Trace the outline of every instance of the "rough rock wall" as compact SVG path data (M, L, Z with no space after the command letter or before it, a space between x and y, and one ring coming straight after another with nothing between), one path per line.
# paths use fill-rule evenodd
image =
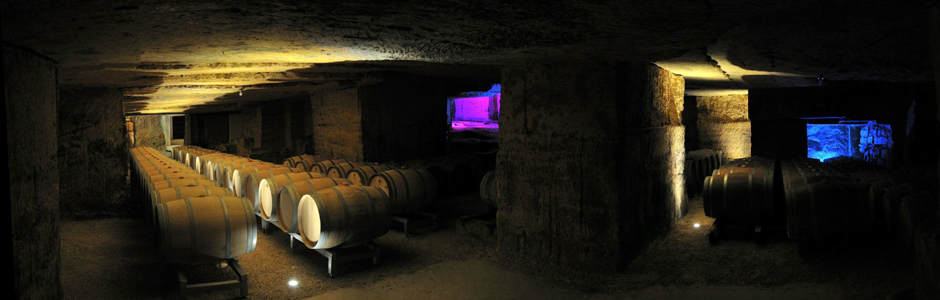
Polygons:
M166 142L165 129L162 124L160 115L141 115L139 116L131 116L129 117L134 126L134 134L135 146L142 146L151 147L155 149L162 150L166 148Z
M363 160L362 118L359 100L359 91L356 87L338 90L311 94L311 105L313 113L313 134L316 154L326 157L330 157Z
M128 158L125 146L125 119L123 109L124 94L118 89L112 88L61 88L58 104L58 157L62 214L66 216L80 217L123 214L127 212L127 200L129 191L128 166Z
M60 265L59 217L60 213L59 192L59 175L57 161L56 77L57 70L53 61L30 50L3 44L3 80L5 107L6 142L4 146L7 157L3 164L8 173L10 213L11 241L8 249L11 253L15 299L58 299L63 296L59 277Z
M697 136L699 149L710 149L723 151L725 160L747 157L751 157L751 125L748 116L748 95L727 95L723 96L705 96L695 97L697 116Z
M596 272L611 272L619 270L651 240L669 229L681 209L682 182L680 174L684 160L683 130L680 117L684 88L683 79L650 65L593 63L571 64L539 63L504 68L497 173L499 190L498 209L498 247L500 256Z
M685 193L684 168L685 158L684 129L681 118L684 105L685 80L681 77L651 64L628 64L618 66L618 93L616 101L621 105L618 109L621 126L627 128L619 139L620 149L618 158L623 162L619 165L620 181L618 185L621 194L620 219L621 246L627 262L643 250L654 239L668 232L674 224L687 210L688 200Z
M262 115L260 107L250 107L244 109L239 112L233 113L229 115L229 126L231 141L241 141L243 147L250 149L257 149L262 147Z
M261 120L261 139L262 149L269 151L283 151L291 146L286 137L290 130L289 123L290 125L289 115L287 112L284 101L275 101L265 103L261 108L262 117Z
M398 74L390 76L380 83L360 88L360 96L362 108L362 135L364 150L363 156L366 161L386 162L391 161L402 161L421 158L428 158L444 154L446 147L447 117L446 108L448 94L445 81L441 80Z
M915 287L918 298L930 300L940 300L940 220L940 210L938 210L936 218L925 223L918 232L915 241ZM935 70L935 74L937 106L937 120L940 121L940 3L935 3L930 9L933 59ZM937 168L940 170L940 163ZM937 156L940 157L940 151Z

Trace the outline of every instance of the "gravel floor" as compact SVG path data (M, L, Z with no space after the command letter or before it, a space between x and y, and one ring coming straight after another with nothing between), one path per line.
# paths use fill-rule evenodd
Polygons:
M465 261L486 261L536 281L545 281L593 295L635 295L636 291L668 286L671 290L710 285L714 291L729 286L749 286L762 289L779 287L825 285L819 288L838 287L844 299L884 299L890 294L912 286L913 267L909 257L883 240L842 243L825 248L807 257L799 256L796 244L781 237L771 239L762 246L747 240L731 240L712 246L706 240L712 220L703 215L700 199L693 200L690 213L671 234L655 242L631 264L625 272L611 275L574 272L548 265L530 265L498 261L494 245L477 238L458 234L455 229L455 216L484 209L472 196L448 198L439 213L444 221L441 229L406 238L396 229L375 241L382 246L383 258L379 266L373 266L368 261L333 269L338 277L329 278L325 259L315 251L301 248L290 250L288 236L274 228L266 234L260 234L256 251L240 257L241 264L250 275L250 299L295 299L315 296L344 289L368 286L394 278L406 278L438 264ZM66 299L161 299L176 297L174 270L160 262L159 246L152 240L151 230L143 218L126 218L74 221L63 221L61 230L62 281ZM235 278L231 272L207 266L185 268L192 282ZM236 290L192 295L191 299L226 299L238 297ZM292 288L287 285L289 279L297 279L300 287ZM693 228L693 223L700 223L702 228Z

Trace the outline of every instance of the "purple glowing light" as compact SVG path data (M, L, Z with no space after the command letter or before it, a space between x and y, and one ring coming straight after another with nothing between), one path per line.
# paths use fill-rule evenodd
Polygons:
M485 122L490 120L490 111L489 109L491 97L485 96L487 97L478 97L460 98L454 99L455 113L453 120L472 121Z

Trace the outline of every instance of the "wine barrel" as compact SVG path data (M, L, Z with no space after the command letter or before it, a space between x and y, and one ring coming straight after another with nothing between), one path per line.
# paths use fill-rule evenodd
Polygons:
M468 165L461 161L446 157L436 157L429 160L406 162L407 166L412 169L424 170L430 173L434 178L438 184L440 193L453 195L468 190L472 171Z
M722 175L732 173L745 173L759 175L772 175L773 171L772 167L768 168L767 166L745 166L738 165L734 166L728 166L713 170L711 176Z
M147 194L157 190L160 190L172 187L189 186L219 186L216 182L206 179L190 178L185 179L174 179L163 181L150 183L146 190Z
M222 196L235 196L233 192L230 189L222 187L206 186L184 186L182 187L172 187L151 192L150 197L152 215L154 224L157 225L157 216L156 211L159 204L184 198L195 198L215 195Z
M773 176L755 173L741 172L709 176L704 180L703 202L707 216L718 219L731 220L737 222L745 222L749 224L759 224L770 219L773 215Z
M236 194L241 193L241 196L248 198L253 204L255 209L258 209L257 197L259 184L262 179L268 178L287 173L303 173L299 169L295 169L283 167L284 168L276 168L261 170L256 173L248 174L241 189L238 187L238 183L234 183L236 190Z
M390 201L386 194L378 188L361 186L336 186L303 196L297 209L298 229L302 242L310 249L325 249L352 246L368 242L387 233L390 227L391 215Z
M334 165L349 162L345 159L331 159L329 160L323 160L315 164L310 168L310 172L321 173L325 173L328 169L330 167Z
M221 174L221 179L220 183L225 187L233 188L234 172L238 169L242 169L259 166L265 166L269 168L279 165L277 165L261 161L254 161L252 162L246 162L238 163L227 165L222 169Z
M276 194L282 186L298 181L315 178L324 178L323 174L319 173L304 172L298 173L287 173L263 179L259 182L257 193L257 198L259 210L263 219L268 220L275 220L278 202L274 201L276 198Z
M899 206L898 228L897 235L901 244L905 249L910 249L914 242L914 235L924 221L932 217L936 218L937 210L937 194L932 191L922 191L917 193L903 198Z
M496 175L495 171L487 172L481 181L480 188L480 197L483 203L492 208L497 208L497 198L498 192L496 184Z
M346 179L350 180L354 185L368 185L371 177L376 174L384 171L396 168L395 166L384 164L375 164L371 165L364 166L350 170L346 175Z
M215 152L215 153L208 154L196 156L195 160L193 162L192 168L201 174L207 175L208 169L207 171L206 164L211 160L216 159L220 159L231 155L224 153Z
M885 232L894 234L898 232L899 220L899 208L903 198L920 192L925 190L936 191L936 188L932 186L929 182L921 180L922 181L909 182L884 189L884 194L881 201L882 208L881 211L884 222L883 224Z
M320 160L318 156L310 155L299 155L301 156L296 156L288 158L284 161L283 165L292 168L299 168L305 171L310 171L313 165L317 163Z
M297 211L297 207L302 196L322 189L344 184L348 185L351 183L345 179L324 177L326 178L317 178L298 181L291 183L280 188L277 196L278 205L276 206L278 210L277 214L281 229L285 232L292 233L297 233L297 220L296 215Z
M425 207L436 200L438 188L437 182L429 172L423 170L409 169L397 169L385 171L377 174L372 177L369 185L380 189L387 194L392 204L391 209L392 213L397 214L411 212L418 210Z
M857 234L870 225L871 219L867 200L868 184L845 182L821 182L804 185L790 189L786 194L787 220L787 230L789 238L798 240L830 238L837 235L850 234Z
M261 172L265 170L274 169L286 169L285 173L293 171L298 172L302 170L289 168L281 165L269 164L257 165L236 169L232 171L232 179L229 188L233 189L239 197L244 197L245 185L249 175Z
M203 175L196 173L176 173L174 174L162 174L154 175L149 178L149 182L153 182L164 181L174 179L184 179L189 178L206 179Z
M346 176L350 170L370 165L368 163L353 161L347 162L334 165L329 167L325 173L328 177L335 178L346 178Z
M223 260L235 258L253 251L257 241L257 224L247 199L236 197L210 196L206 197L190 198L160 204L158 211L158 221L161 233L162 249L167 261L171 263L194 264L216 264Z
M212 164L211 170L211 174L210 179L218 181L222 184L224 181L224 170L229 166L246 163L251 163L256 162L265 163L260 161L242 157L233 158L217 161Z

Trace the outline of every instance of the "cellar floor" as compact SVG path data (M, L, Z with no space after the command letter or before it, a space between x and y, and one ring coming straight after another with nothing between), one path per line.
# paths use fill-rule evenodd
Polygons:
M655 242L621 274L582 273L550 266L511 263L498 260L494 245L476 237L459 234L454 221L459 215L484 209L472 196L447 198L438 213L444 221L440 230L405 237L395 229L375 241L382 246L383 258L380 265L372 266L370 262L356 263L333 269L339 274L332 279L328 276L325 259L316 252L302 248L290 250L287 234L272 231L259 235L257 250L240 258L240 263L250 275L249 299L485 299L884 299L893 293L912 287L913 268L908 254L881 240L846 243L826 247L808 256L800 256L796 244L782 237L772 238L762 246L747 240L732 240L709 246L706 236L713 220L704 216L700 198L691 200L690 211L673 232ZM62 281L66 299L162 299L175 297L175 272L160 261L158 245L153 242L148 225L142 217L89 220L64 220L61 227ZM191 283L234 278L232 273L212 267L187 267ZM229 299L239 296L235 290L190 295L192 299ZM298 280L298 287L287 286L290 279Z

